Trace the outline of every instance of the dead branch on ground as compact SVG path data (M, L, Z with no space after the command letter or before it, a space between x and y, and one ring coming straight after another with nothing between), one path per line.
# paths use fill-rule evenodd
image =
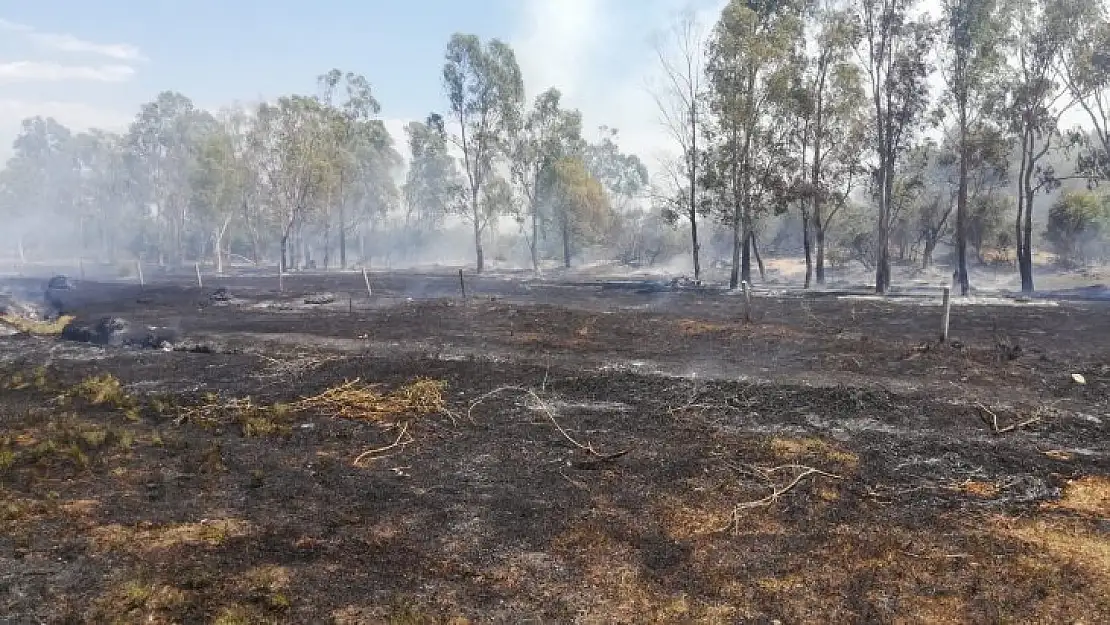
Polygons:
M597 458L596 463L604 462L613 460L629 453L631 449L609 454L600 453L589 443L582 443L575 439L558 421L549 405L545 402L531 389L515 386L504 386L493 390L475 399L470 405L467 412L467 418L473 422L473 410L483 402L497 395L509 392L516 392L526 395L535 402L535 408L544 414L563 438L569 442L575 447Z
M745 467L763 478L772 487L772 493L760 499L735 504L727 524L718 531L738 530L740 522L740 514L744 510L772 504L807 478L814 475L839 480L844 478L842 476L826 472L806 465L790 464L769 468L745 465ZM786 470L796 470L799 472L784 486L780 487L773 484L772 474Z
M414 442L413 436L408 435L409 422L405 422L402 426L399 434L395 441L391 444L386 446L365 451L353 460L352 465L358 467L362 461L367 459L372 460L376 460L382 458L381 454Z
M1038 415L1021 422L1002 427L999 426L999 418L997 414L989 408L982 404L977 402L974 406L981 411L980 415L983 420L992 430L995 435L999 435L1012 432L1026 427L1040 421L1042 417Z

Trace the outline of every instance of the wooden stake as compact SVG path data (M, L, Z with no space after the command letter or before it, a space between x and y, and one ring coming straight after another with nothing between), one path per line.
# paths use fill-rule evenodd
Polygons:
M198 288L203 288L203 285L201 271L199 265L199 263L195 263L194 267L195 267L196 276L198 285Z
M752 302L750 288L747 281L742 281L741 286L745 303L745 322L752 322Z
M951 303L951 287L945 286L943 289L943 317L940 341L943 343L947 343L949 336L950 311Z
M463 273L463 269L459 269L458 273L459 277L459 281L461 294L462 299L465 300L467 296L466 295L466 290Z
M145 284L141 260L137 260L136 265L139 283L141 288L145 287Z
M372 297L372 292L371 285L369 280L367 271L364 266L362 270L362 275L364 279L365 284L368 296L368 298Z

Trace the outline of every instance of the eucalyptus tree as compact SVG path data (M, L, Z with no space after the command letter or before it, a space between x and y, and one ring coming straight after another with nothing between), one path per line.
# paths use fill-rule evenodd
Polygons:
M956 133L956 157L958 165L958 180L956 200L955 250L956 254L956 279L964 296L969 294L970 287L967 266L967 224L969 216L969 202L968 193L971 163L973 156L972 136L991 123L996 114L994 108L1004 95L1001 87L1007 49L1005 39L1009 26L1010 13L1006 0L942 0L945 43L942 54L942 73L948 86L942 103L953 114Z
M701 279L701 263L698 216L705 212L705 202L699 201L699 139L703 138L703 122L706 92L705 77L705 57L706 33L693 11L688 11L677 20L667 36L656 43L656 53L663 76L661 84L654 87L653 95L663 125L680 152L682 165L677 168L676 185L682 194L681 201L675 203L682 209L674 211L674 218L680 214L690 223L691 253L695 280Z
M258 106L250 136L250 143L258 164L261 184L279 230L280 260L282 271L298 265L295 247L291 258L290 245L303 226L330 194L334 171L328 159L331 128L331 118L319 100L310 96L294 95L280 98L275 104L265 103Z
M458 134L452 136L453 142L461 150L468 203L465 215L473 227L477 272L484 269L482 235L492 216L482 205L483 186L494 174L495 161L506 153L508 136L514 124L518 123L524 98L523 81L515 54L509 45L496 38L484 43L475 35L457 33L449 40L443 70L443 81L448 103L449 116Z
M1110 18L1107 7L1096 0L1073 0L1083 18L1076 23L1076 29L1072 43L1065 48L1056 66L1057 75L1065 85L1089 124L1083 152L1078 160L1079 172L1095 183L1110 181Z
M1018 202L1014 227L1017 262L1023 292L1032 292L1035 287L1033 277L1033 210L1036 197L1059 188L1061 179L1051 161L1053 154L1065 146L1064 137L1060 130L1060 118L1075 104L1065 80L1061 80L1057 70L1067 57L1069 48L1076 34L1082 32L1082 23L1091 16L1080 9L1089 4L1084 0L1034 0L1030 2L1013 2L1014 17L1008 36L1012 43L1009 79L1006 84L1008 98L1005 104L1006 127L1018 144L1020 159L1016 182Z
M405 126L411 158L402 190L405 208L405 221L407 227L423 232L436 230L443 220L445 215L459 212L459 206L463 201L464 185L456 158L450 154L443 118L433 113L423 122L411 122Z
M562 158L581 151L581 114L576 110L566 110L561 107L561 93L554 87L537 96L531 110L524 115L518 128L513 130L510 146L510 179L523 197L524 203L523 211L518 211L518 218L521 222L528 220L531 234L526 234L533 270L539 271L539 241L544 217L542 213L545 202L544 191L552 187L548 183L551 176L555 175L555 166Z
M177 92L167 91L159 94L154 100L143 105L129 128L126 139L135 183L134 190L140 204L150 206L156 222L157 250L159 261L178 265L185 261L187 229L190 225L189 214L191 190L190 183L191 171L195 167L202 138L217 124L211 115L197 108L189 98Z
M935 26L928 17L916 15L917 0L856 0L857 19L861 29L860 54L867 79L868 94L872 108L872 131L870 139L874 153L873 182L878 212L876 251L876 292L885 294L891 283L890 245L895 181L898 164L912 144L915 132L922 126L929 100L929 78L933 69L930 58L936 34Z
M797 103L801 120L802 167L807 167L801 200L802 210L803 242L806 260L806 287L815 276L817 284L825 283L826 231L846 201L860 173L863 137L862 133L866 103L860 66L853 60L853 52L859 40L860 30L846 0L820 0L811 6L807 21L812 41L811 50L801 52L804 56Z
M706 172L706 180L715 182L717 195L726 201L725 211L732 225L733 253L730 287L736 288L741 280L751 281L750 253L756 206L752 202L756 152L765 148L758 142L763 125L767 123L765 112L772 101L786 97L794 64L796 48L802 43L802 2L770 0L731 0L723 10L709 40L707 68L710 109L714 117L715 133L718 144L705 152L713 157L711 172Z

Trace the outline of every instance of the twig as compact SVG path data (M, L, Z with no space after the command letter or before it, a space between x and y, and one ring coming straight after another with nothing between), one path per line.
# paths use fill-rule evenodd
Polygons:
M583 444L571 436L558 422L549 406L533 391L527 388L512 386L505 386L493 390L479 397L470 404L467 414L468 419L473 421L472 415L474 408L488 399L496 395L511 391L524 394L532 398L538 408L547 418L561 435L568 441L577 448L603 460L607 458L614 459L626 454L631 450L627 450L613 454L603 454L594 449L590 443Z
M1027 427L1028 426L1041 420L1041 416L1036 416L1021 422L1008 426L996 431L996 434L1003 434Z
M788 469L802 469L785 487L772 486L773 492L767 496L760 499L736 504L730 516L728 524L718 530L725 531L739 526L740 511L774 503L779 498L794 488L806 478L812 475L817 475L833 479L843 479L841 476L803 465L784 465L772 468L750 467L754 471L766 477L775 472Z
M407 422L402 425L401 430L396 440L391 444L384 447L369 450L364 452L355 458L352 462L353 466L358 466L365 459L371 456L370 460L377 459L372 457L391 450L398 447L402 447L415 441L410 435L406 441L402 442L402 440L407 434L409 424Z
M991 418L989 422L984 415L984 420L991 427L994 434L999 435L1012 432L1026 427L1041 420L1041 416L1034 416L1024 421L1000 428L997 414L981 403L977 402L974 406Z

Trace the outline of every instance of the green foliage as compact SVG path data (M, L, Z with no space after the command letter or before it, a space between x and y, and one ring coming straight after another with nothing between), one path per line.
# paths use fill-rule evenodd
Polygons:
M1077 264L1110 258L1110 200L1090 192L1064 193L1064 195L1050 208L1045 237L1062 262L1068 264Z
M574 157L563 157L555 163L547 191L554 220L561 238L564 264L569 267L576 245L593 243L607 231L613 217L608 197L601 183L593 177L582 160Z

